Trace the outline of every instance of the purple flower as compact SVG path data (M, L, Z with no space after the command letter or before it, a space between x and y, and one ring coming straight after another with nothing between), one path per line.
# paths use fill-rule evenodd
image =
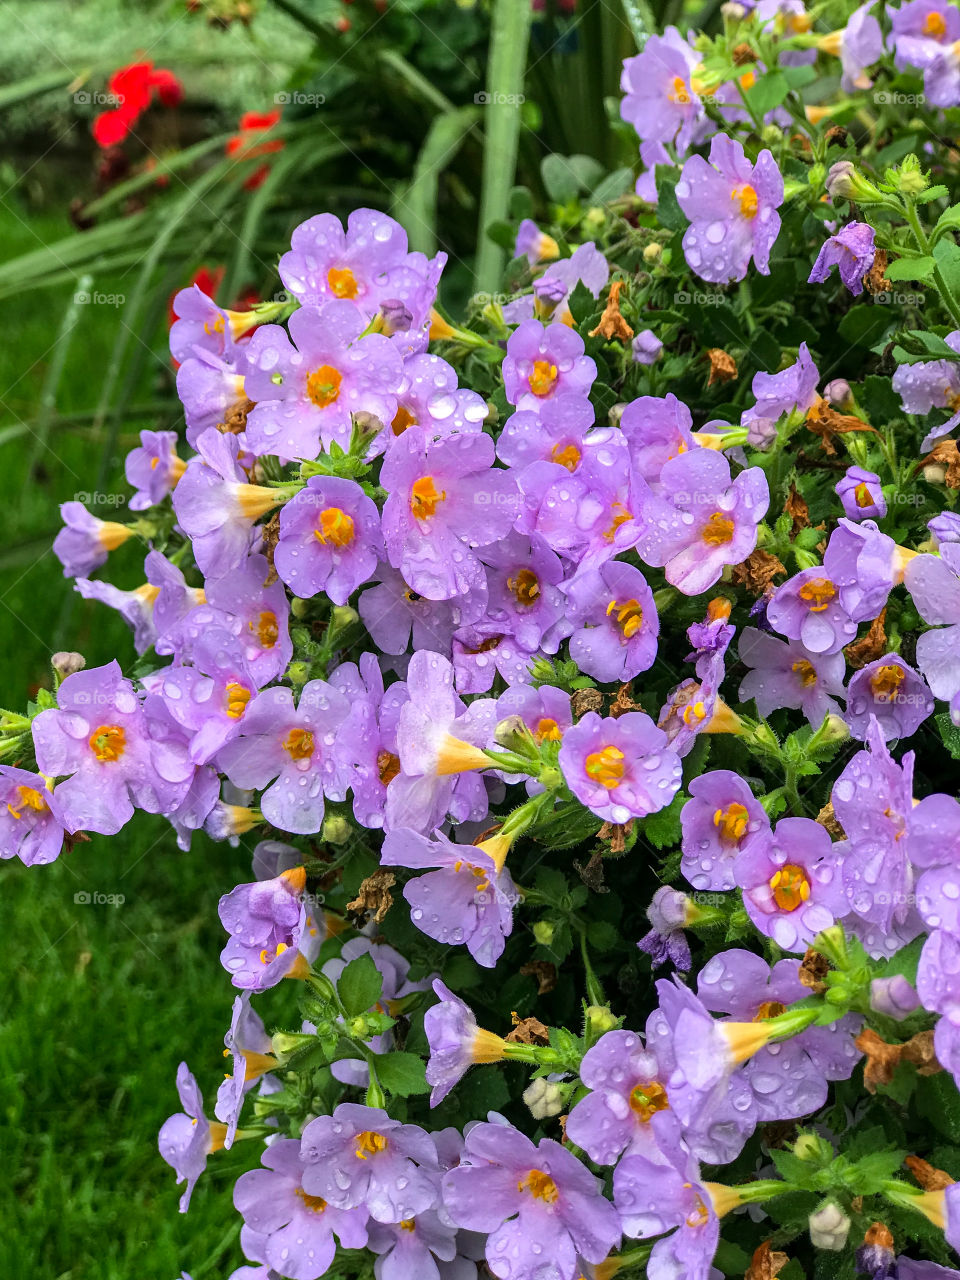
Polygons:
M805 415L819 399L817 391L820 375L805 342L801 342L796 363L777 373L771 374L761 371L754 376L751 386L756 403L743 413L743 423L749 423L761 419L772 422L796 412Z
M404 895L411 908L411 920L423 933L444 945L465 945L475 960L486 968L494 968L513 926L513 907L519 899L512 880L504 866L502 852L494 847L492 853L482 845L455 844L441 834L435 841L413 830L401 828L387 832L381 852L381 865L406 867L415 870L428 870L427 874L408 881L404 887Z
M390 563L398 569L413 590L434 600L443 600L483 588L485 573L473 550L506 536L517 513L516 481L509 472L492 468L495 450L492 438L483 434L454 436L431 443L422 428L410 428L392 444L383 464L380 481L389 493L383 509L383 533Z
M177 392L184 408L187 442L195 449L200 434L209 429L228 425L232 433L245 427L247 415L252 405L245 391L245 374L247 370L245 346L231 347L223 356L195 347L195 354L183 362L177 371Z
M157 638L154 616L154 605L160 590L148 582L133 590L122 590L111 583L96 579L76 578L74 588L84 599L97 601L117 611L134 633L134 645L137 652L142 654L154 644Z
M559 764L565 780L571 791L586 807L603 820L618 824L658 811L670 803L680 786L682 768L675 752L668 748L666 734L643 712L629 712L616 719L602 719L596 712L589 712L564 734L559 754Z
M358 822L369 828L383 827L387 789L400 771L397 737L400 710L409 697L406 682L395 682L385 691L378 661L373 653L360 655L359 664L344 663L330 673L330 683L348 698L351 708L336 737L333 750L341 778L353 789L353 810Z
M630 446L631 457L638 473L651 485L659 481L664 465L674 458L694 448L695 442L692 432L692 416L688 406L671 393L664 398L649 396L639 397L626 405L621 416L620 427Z
M555 652L560 640L544 640L565 614L565 597L560 587L565 573L558 557L537 534L527 537L512 530L506 537L480 551L480 558L487 569L488 604L487 616L503 633L513 637L524 650L532 653L542 645L550 652Z
M860 1055L853 1041L862 1019L848 1015L827 1027L812 1027L775 1046L763 1046L743 1064L742 1071L754 1091L759 1121L775 1121L807 1115L820 1109L827 1100L827 1081L849 1078ZM772 966L754 953L738 948L717 953L705 964L698 977L697 994L710 1011L727 1014L741 1023L760 1022L780 1015L790 1005L807 997L810 991L799 980L799 963L786 958Z
M660 356L663 350L663 342L649 329L644 329L635 335L631 344L631 352L633 361L638 364L646 366L654 364Z
M793 641L797 641L812 655L836 654L857 635L857 622L850 617L841 599L838 585L823 569L809 568L801 571L778 587L767 607L767 618L769 625ZM802 666L797 673L801 680L811 674Z
M560 324L544 326L540 321L533 319L522 322L514 331L507 342L507 353L501 368L507 400L519 409L539 410L546 401L568 393L587 394L596 377L597 368L593 359L584 355L584 342L575 330Z
M173 720L191 734L189 753L194 764L206 764L238 733L251 701L256 695L256 685L239 644L229 632L213 628L197 638L191 653L192 666L170 666L147 678L148 687L160 696Z
M177 1071L177 1087L183 1112L177 1113L166 1120L160 1130L158 1142L161 1156L176 1171L178 1184L185 1181L186 1187L181 1197L179 1206L181 1214L187 1212L194 1187L205 1169L208 1155L223 1148L226 1131L226 1125L209 1122L204 1114L202 1095L186 1063L182 1062Z
M624 97L621 103L621 115L645 142L675 142L680 155L701 139L706 122L703 103L692 87L693 72L700 62L700 57L683 38L676 27L669 26L662 35L651 35L641 53L624 61L621 82Z
M807 818L784 818L775 827L771 839L753 846L738 857L735 868L736 882L742 887L744 907L757 928L787 952L803 951L820 931L829 927L848 912L839 861L829 835L819 823Z
M766 843L770 837L770 823L765 811L755 798L748 783L737 774L727 770L714 770L694 779L689 784L690 797L681 811L682 841L681 872L696 890L727 891L737 886L733 865L739 854Z
M729 621L732 606L729 599L719 596L709 602L704 621L691 624L687 629L687 638L694 650L686 656L686 661L694 661L696 674L701 679L707 679L712 669L722 663L737 629Z
M870 1008L874 1011L898 1021L906 1019L921 1006L916 990L906 978L898 974L888 978L873 978L870 983Z
M638 941L637 947L651 956L652 967L656 968L671 963L676 969L684 972L690 969L692 961L690 947L683 930L691 921L692 903L685 893L662 885L654 895L646 914L652 929Z
M58 707L43 711L31 722L38 769L51 777L64 777L53 792L65 827L72 832L84 829L111 835L119 831L133 815L134 805L152 813L169 812L183 799L195 772L180 743L151 740L147 715L131 683L123 677L117 661L102 667L83 670L67 677L57 691Z
M141 445L130 451L125 459L125 474L127 480L137 491L128 503L131 510L142 510L159 504L173 488L186 468L186 464L176 454L177 433L169 431L156 432L145 430L140 433Z
M219 900L218 909L221 922L230 936L221 954L221 963L230 975L234 986L244 990L260 991L275 985L284 978L302 978L309 970L309 964L303 952L310 949L311 929L316 937L316 927L308 915L302 899L306 876L303 867L282 873L274 879L239 885Z
M597 299L609 280L610 267L605 255L598 250L593 242L588 242L577 247L571 256L554 262L534 283L532 292L514 299L503 307L503 316L507 323L515 325L532 318L572 324L572 317L568 307L563 305L579 283L583 285Z
M384 334L363 334L367 324L362 312L350 301L333 301L314 311L302 307L289 318L290 340L281 325L264 325L251 337L247 357L250 368L246 376L246 392L257 404L247 418L246 442L256 454L270 454L287 461L316 458L321 448L335 443L346 449L352 434L352 414L369 413L385 425L392 422L397 412L396 394L402 378L402 360L396 349Z
M910 737L934 709L934 701L926 682L897 655L891 653L866 665L852 677L847 692L847 721L852 735L862 741L866 739L871 720L875 718L886 740Z
M249 994L245 991L234 999L230 1026L223 1041L233 1061L233 1073L225 1077L218 1090L215 1112L218 1119L228 1125L223 1146L228 1150L233 1144L245 1095L266 1073L280 1065L272 1053L272 1043L259 1016L251 1007Z
M846 225L836 234L828 238L821 248L808 278L808 283L821 283L826 280L833 266L838 266L841 281L855 297L863 291L863 278L872 268L875 256L874 231L867 223L853 222Z
M65 526L57 535L53 544L54 553L63 565L65 577L85 577L106 563L109 554L135 534L133 527L112 521L103 521L89 513L80 501L72 501L61 504L60 510Z
M420 426L428 438L437 439L456 434L480 432L489 412L487 402L476 392L458 386L458 376L456 370L436 354L421 353L410 357L404 361L401 381L397 394L398 410L389 427L377 437L372 447L373 452L382 452L388 448L394 437L399 436L411 426Z
M931 449L935 440L953 430L960 422L960 362L949 360L933 360L901 365L895 370L892 381L893 389L900 395L903 410L909 414L925 415L935 408L945 408L950 410L951 415L947 421L930 430L920 445L921 454ZM952 349L960 353L960 329L947 335L944 340ZM956 14L952 7L949 12Z
M514 258L527 257L529 265L533 266L558 258L559 248L555 239L542 231L532 219L523 219L519 225L513 254Z
M280 512L279 538L274 555L274 564L281 579L301 598L310 598L324 591L336 605L343 605L356 588L371 577L383 552L378 508L355 481L333 477L313 476Z
M916 649L916 660L935 697L949 701L960 687L960 571L960 543L943 543L938 556L923 554L916 557L906 566L904 578L905 584L920 615L932 627L918 638Z
M485 787L476 772L493 766L480 748L491 742L495 726L495 704L492 699L477 699L466 708L454 690L454 668L447 659L429 650L413 654L409 664L406 683L409 697L400 712L397 730L398 751L402 774L390 784L387 796L386 829L405 826L428 832L440 826L449 812L458 821L485 817L488 807Z
M830 580L836 584L842 606L855 622L876 618L884 606L893 585L903 580L905 560L914 556L912 552L905 556L893 539L879 531L874 521L865 519L859 524L841 517L831 535L823 559L823 567Z
M827 47L829 52L837 52L832 42L835 35L839 40L839 53L843 71L840 87L847 93L871 88L872 82L865 70L879 60L884 52L883 37L879 22L870 12L877 0L869 0L851 14L842 30L825 37L825 42L831 42Z
M942 929L935 929L927 939L922 950L917 972L917 992L925 1009L941 1015L934 1030L934 1046L938 1062L953 1074L956 1079L960 1074L960 940L952 933Z
M757 526L768 508L769 492L765 475L759 467L746 468L731 482L729 463L721 454L700 448L666 461L660 475L662 495L650 490L641 502L641 532L636 546L643 562L664 569L667 581L686 595L698 595L718 581L725 565L741 563L756 548Z
M797 638L785 642L766 632L753 628L744 628L738 642L739 658L750 669L739 687L738 697L741 702L755 699L758 713L765 718L781 706L801 710L811 724L818 727L828 714L840 714L840 707L834 696L843 696L843 684L847 661L841 652L813 653Z
M55 861L63 845L64 825L59 801L48 788L45 779L36 773L8 765L0 765L0 860L17 856L26 866L43 865Z
M769 274L769 256L782 224L776 211L784 199L783 178L769 149L761 151L754 166L746 158L741 144L725 134L716 134L711 141L709 163L701 155L692 156L685 164L676 189L677 201L691 223L683 237L683 249L689 269L706 281L718 283L744 279L752 258L761 274Z
M658 617L653 595L641 571L622 561L614 560L577 578L567 589L571 621L575 627L569 642L570 657L584 673L604 682L615 681L626 682L653 665L657 655Z
M536 650L523 647L512 635L506 634L502 623L489 621L481 624L465 627L454 634L452 641L452 656L457 686L463 694L488 692L498 672L509 685L531 681L530 663Z
M537 412L529 409L519 410L506 419L497 442L497 456L509 467L524 468L535 462L555 462L574 474L582 459L584 438L594 425L595 411L586 396L571 393L545 400Z
M560 1280L572 1280L578 1273L578 1255L589 1262L600 1263L621 1240L620 1222L614 1206L602 1196L601 1182L571 1153L555 1141L544 1139L537 1145L510 1125L479 1123L467 1131L461 1165L445 1173L443 1180L443 1203L448 1216L461 1228L488 1233L485 1253L488 1267L499 1280L534 1280L547 1268Z
M450 600L433 601L409 588L399 573L384 563L380 565L375 576L375 584L362 592L357 607L362 620L376 646L386 654L403 655L412 646L412 650L429 649L449 655L452 636L459 626L475 621L484 615L487 602L486 581L476 590Z
M887 514L887 504L882 492L880 476L855 465L848 468L844 475L835 487L835 491L840 498L847 518L857 521L867 518L881 519Z
M600 1164L615 1164L623 1154L637 1152L662 1161L655 1133L650 1123L652 1117L670 1106L666 1085L669 1075L636 1033L626 1030L607 1031L584 1056L580 1070L581 1082L591 1091L575 1105L569 1115L566 1128L568 1138L586 1151L590 1158Z
M341 1103L331 1115L321 1115L304 1127L301 1144L303 1190L342 1210L363 1206L377 1222L401 1222L435 1206L439 1198L439 1176L437 1150L430 1135L414 1125L405 1125L388 1117L383 1110L352 1103Z
M960 514L949 511L944 511L927 522L927 526L933 538L938 546L943 543L960 542Z
M437 1210L428 1210L396 1224L384 1224L370 1221L368 1248L377 1255L374 1264L374 1280L440 1280L445 1271L442 1264L453 1263L457 1256L457 1231Z
M258 694L247 707L233 739L220 749L217 759L221 771L240 789L260 789L276 778L261 797L260 808L267 820L282 830L300 834L312 834L321 830L324 813L324 792L341 799L343 791L339 786L334 748L337 731L350 712L350 704L340 691L320 679L305 684L295 710L290 688L272 687Z
M424 1030L427 1037L430 1053L426 1068L426 1078L432 1089L430 1100L431 1108L441 1102L474 1063L490 1063L502 1060L504 1043L500 1037L479 1027L471 1009L437 978L433 983L433 990L440 1002L428 1008L424 1016Z
M257 1233L264 1261L280 1275L296 1280L316 1280L328 1270L336 1253L335 1233L344 1249L359 1249L367 1245L367 1212L361 1208L341 1209L304 1190L303 1177L306 1166L301 1156L301 1143L294 1139L280 1138L265 1149L261 1156L262 1167L240 1175L234 1190L234 1204L248 1228Z
M912 0L892 11L891 42L895 52L895 65L900 70L913 67L924 70L924 89L934 106L951 106L956 104L949 91L951 85L942 83L938 70L945 53L960 37L960 16L955 7L944 0Z

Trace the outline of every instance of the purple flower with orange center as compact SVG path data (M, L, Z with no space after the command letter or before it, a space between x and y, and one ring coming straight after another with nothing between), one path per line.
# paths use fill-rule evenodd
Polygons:
M252 406L245 389L245 376L248 367L245 356L245 346L230 347L223 355L199 348L179 366L176 377L177 393L184 409L187 442L196 449L198 436L206 430L224 425L233 433L244 429L248 412Z
M722 655L713 655L715 659L702 680L687 679L672 689L659 714L658 725L665 733L672 749L682 758L692 749L696 738L701 732L742 734L744 728L743 721L719 696L718 690L724 674Z
M228 631L212 628L196 639L191 652L192 666L173 666L162 669L146 679L147 687L162 699L172 719L191 734L189 752L191 760L198 765L206 764L237 734L250 703L257 693L257 686L238 641Z
M827 715L842 713L836 697L843 697L846 660L842 652L816 654L807 649L799 639L782 640L757 628L744 628L737 643L740 660L750 669L740 684L738 696L742 703L754 698L759 715L766 718L775 710L784 707L801 710L812 725L819 726Z
M726 891L735 888L734 862L741 853L770 839L770 823L763 806L756 800L748 783L737 774L727 770L714 770L690 781L689 787L690 797L681 811L682 841L681 872L696 890Z
M507 353L501 368L507 400L519 410L531 410L538 413L543 403L572 392L581 395L587 395L597 375L596 362L584 354L584 342L575 330L560 324L543 325L538 319L522 321L507 341Z
M398 407L395 416L373 443L371 450L375 454L385 451L393 439L412 426L420 426L428 437L437 439L456 434L471 434L480 432L489 413L489 406L482 396L468 388L459 387L457 371L438 355L424 352L410 356L404 361L401 381L397 394Z
M853 736L862 741L866 739L871 720L875 719L886 740L910 737L934 709L934 701L929 688L921 676L897 655L892 653L870 663L854 674L847 689L847 712L845 718Z
M727 135L718 132L711 141L709 161L696 154L686 161L676 188L677 201L691 224L683 236L683 250L689 268L703 280L718 283L744 279L752 259L761 274L769 274L769 256L782 224L777 209L784 201L784 181L771 151L763 149L754 165L746 158L742 145Z
M821 376L805 342L800 343L797 361L786 369L772 374L762 371L755 374L751 386L756 403L743 412L742 419L743 424L766 422L774 425L781 417L798 413L804 415L817 403L820 398L816 390Z
M688 407L671 393L664 397L642 396L625 405L620 422L620 427L630 446L632 459L639 474L650 484L656 484L666 462L694 448L696 443L692 430L692 416Z
M543 231L530 218L524 218L519 225L513 253L514 258L526 256L530 265L534 266L556 259L559 255L559 249L556 239Z
M601 681L628 681L653 665L657 655L658 617L653 594L640 570L622 561L612 560L599 569L580 574L566 587L570 604L570 619L575 628L569 640L570 657L583 672Z
M954 107L960 99L960 66L955 48L960 38L960 18L955 7L944 0L911 0L892 11L891 43L895 52L895 64L898 69L917 68L923 70L925 96L933 106Z
M939 555L920 554L906 566L904 577L905 584L921 617L930 626L917 640L916 660L934 695L943 700L950 700L960 688L960 543L942 542Z
M310 598L323 592L337 605L343 605L356 588L371 577L383 552L379 513L375 504L354 480L314 475L280 512L279 538L274 553L274 562L278 575L298 597Z
M0 860L18 856L26 866L43 865L55 861L63 845L64 826L59 803L41 775L16 767L0 764Z
M243 990L260 991L273 986L285 978L304 978L309 974L310 964L305 952L316 951L322 940L303 902L306 874L302 866L282 873L274 879L239 885L219 900L218 909L221 922L230 936L219 957L234 986Z
M177 433L168 431L156 432L145 430L140 433L141 444L130 451L125 459L125 475L127 480L137 491L128 503L130 510L143 510L159 504L174 487L186 468L186 463L176 454Z
M955 429L960 422L960 363L952 360L934 360L901 365L893 372L892 387L900 396L903 410L909 414L926 415L936 408L948 409L951 416L944 422L930 429L920 446L920 452L924 453L931 449L935 441ZM960 352L960 329L945 336L944 341L955 351Z
M377 1222L401 1222L435 1206L439 1197L439 1172L437 1150L430 1135L415 1125L400 1124L380 1109L352 1103L340 1103L331 1115L322 1115L309 1122L302 1132L303 1189L339 1209L352 1209L363 1206Z
M767 619L770 625L789 639L799 641L804 649L815 655L836 654L857 635L857 622L850 617L841 600L839 584L820 568L809 568L801 571L779 586L767 607ZM811 674L804 667L797 673L801 679Z
M187 1212L194 1187L206 1167L207 1159L210 1154L223 1148L227 1125L208 1121L204 1114L202 1095L186 1063L182 1062L177 1071L177 1087L183 1111L168 1118L160 1129L158 1141L161 1156L177 1173L177 1183L187 1182L179 1206L181 1214Z
M480 552L480 558L487 568L488 605L487 616L490 622L515 639L524 650L532 652L542 645L550 652L555 652L560 638L545 639L565 614L565 598L560 586L565 574L559 558L537 534L526 536L512 530L508 535Z
M343 663L330 673L330 683L349 699L350 711L337 734L333 749L341 781L353 790L353 814L362 826L375 829L383 827L387 788L400 773L397 734L400 710L409 697L406 682L396 682L384 689L383 677L376 655L368 652L361 655L358 664Z
M485 1253L488 1267L499 1280L534 1280L547 1268L560 1280L573 1280L578 1274L578 1258L600 1264L620 1242L621 1228L616 1208L602 1195L602 1184L571 1152L553 1140L543 1139L538 1145L506 1123L478 1123L467 1131L461 1165L444 1174L442 1188L444 1209L451 1220L462 1229L487 1233Z
M664 568L667 581L687 595L698 595L717 582L725 565L742 563L756 547L757 526L769 505L769 492L765 475L759 467L743 469L731 483L730 465L724 456L711 450L697 449L672 458L663 465L658 492L651 490L641 499L641 533L637 541L638 554L646 564Z
M848 906L843 887L840 861L825 828L809 818L791 817L782 819L774 829L770 840L759 842L740 854L735 865L736 882L742 887L744 907L757 928L787 952L802 952L819 933L847 914Z
M881 519L887 514L887 504L882 492L880 476L855 465L849 468L835 487L835 491L841 500L846 518L857 521L867 518Z
M668 1071L664 1070L638 1034L627 1030L612 1030L603 1035L585 1054L580 1067L580 1080L590 1092L576 1103L567 1118L568 1137L599 1164L614 1164L626 1153L638 1152L662 1159L650 1119L670 1106L667 1084Z
M117 611L133 632L135 650L140 654L146 652L158 639L154 620L154 605L160 590L148 582L131 590L123 590L108 582L97 579L76 578L74 588L84 599L97 601Z
M640 54L624 60L620 86L624 94L621 104L621 115L645 142L676 142L678 153L682 154L699 140L708 126L702 100L693 87L694 74L701 58L674 26L668 26L662 35L651 35Z
M863 291L863 278L872 268L875 256L874 231L868 224L861 222L851 222L843 227L838 233L828 238L821 248L808 278L808 283L821 283L826 280L833 266L837 266L841 280L852 295L857 296Z
M505 537L513 524L519 505L514 476L507 471L493 468L495 450L492 439L484 434L458 435L432 442L421 427L411 427L390 446L382 467L381 483L389 494L383 508L382 525L389 560L415 592L434 600L445 600L484 587L485 572L474 550Z
M441 1102L474 1063L493 1063L503 1059L505 1043L501 1037L478 1026L473 1011L440 980L433 981L433 990L439 1002L428 1009L424 1016L424 1029L428 1042L430 1055L426 1068L426 1080L432 1087L430 1102L431 1108Z
M317 311L301 308L288 319L290 339L281 326L266 325L256 331L247 350L246 394L257 403L247 418L246 442L255 453L274 455L286 461L315 459L320 451L335 443L346 450L352 434L352 414L368 413L387 426L397 414L396 394L402 379L402 358L385 335L365 332L367 321L352 301L328 302Z
M246 1093L267 1073L276 1069L280 1065L272 1051L272 1043L259 1016L251 1006L249 993L245 991L234 1000L230 1025L224 1039L224 1056L232 1058L233 1073L226 1076L218 1090L215 1115L228 1126L223 1145L226 1150L232 1146Z
M135 532L132 526L113 521L104 521L94 516L77 500L61 504L60 511L65 526L57 535L53 544L54 553L62 563L65 577L85 577L106 563L109 553L125 543Z
M82 670L67 677L57 691L58 708L45 709L31 723L38 770L49 777L65 779L58 783L53 794L64 825L71 833L82 829L115 835L133 815L134 806L155 813L172 811L183 800L195 772L181 741L151 739L146 713L132 684L124 678L116 660L103 667Z
M893 539L879 530L873 520L865 519L860 524L842 517L831 534L823 559L823 567L830 580L836 584L842 606L854 621L873 620L885 605L892 587L903 580L906 565L916 556L916 552L898 546Z
M428 648L449 655L452 636L458 627L474 622L484 616L487 602L486 582L464 595L438 601L428 599L407 585L400 573L384 562L378 567L372 584L362 591L357 606L362 621L375 645L385 654L404 655L410 647L415 651Z
M497 441L497 457L509 467L523 469L535 463L550 462L560 465L573 475L582 460L584 439L595 423L595 410L585 395L569 393L545 400L536 412L529 409L518 410L506 419Z
M630 712L616 719L602 718L595 712L589 712L564 734L559 754L559 764L568 787L581 802L601 819L618 824L658 811L670 803L680 786L682 769L678 755L668 746L666 734L643 712Z
M261 1158L262 1168L248 1171L240 1176L234 1189L234 1205L244 1220L246 1233L254 1233L264 1262L266 1276L281 1275L301 1280L316 1280L328 1270L336 1253L335 1235L344 1249L358 1249L366 1247L368 1214L364 1208L339 1209L303 1187L304 1161L301 1155L301 1144L297 1139L280 1138L264 1149Z
M455 844L440 833L434 841L409 828L389 830L381 850L381 864L428 871L404 885L404 895L411 908L410 919L424 934L445 945L464 945L480 965L493 969L513 928L513 908L519 900L513 881L504 865L508 844L496 836L477 845Z
M169 332L169 345L172 358L180 365L199 350L221 355L235 347L238 340L257 324L255 313L235 311L222 307L196 283L177 292L172 301L172 310L175 317Z

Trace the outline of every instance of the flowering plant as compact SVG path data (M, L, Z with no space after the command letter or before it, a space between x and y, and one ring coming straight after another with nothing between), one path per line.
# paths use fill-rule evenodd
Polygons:
M145 431L126 461L136 520L108 522L69 502L54 549L80 594L123 613L137 654L91 670L76 653L55 656L52 686L0 720L3 856L46 865L83 832L119 833L137 809L164 815L186 857L196 831L251 848L252 870L220 898L221 966L236 992L224 1042L231 1067L210 1109L185 1061L175 1075L181 1106L159 1133L159 1151L183 1185L182 1212L215 1153L245 1143L263 1150L233 1187L246 1263L234 1280L314 1280L336 1265L355 1274L569 1280L630 1270L667 1278L849 1276L910 1280L960 1275L960 924L960 810L952 762L960 758L960 459L960 256L955 154L942 144L944 112L960 105L959 16L942 0L915 0L881 14L864 5L827 33L797 0L728 7L717 35L652 34L624 65L622 115L640 133L641 176L597 207L559 206L550 229L517 218L506 294L475 297L461 323L437 306L446 257L411 251L401 224L373 209L309 217L278 261L283 300L231 311L194 286L177 294L170 337L186 434ZM136 538L146 546L142 585L126 591L93 574ZM885 109L909 90L931 132L920 148ZM817 65L843 84L836 103L811 103ZM208 1075L212 1047L184 1046Z

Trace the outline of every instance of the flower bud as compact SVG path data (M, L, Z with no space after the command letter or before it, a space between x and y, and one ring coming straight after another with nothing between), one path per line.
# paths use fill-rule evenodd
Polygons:
M617 1027L619 1021L607 1006L590 1005L586 1010L586 1020L591 1031L599 1036Z
M914 154L910 154L905 157L896 173L896 183L904 194L917 195L924 191L929 185L929 177L922 171L919 158Z
M538 1120L559 1115L563 1109L565 1101L564 1092L557 1083L541 1077L532 1081L521 1097L534 1118Z
M54 671L59 678L58 682L85 668L86 660L80 653L71 651L58 651L51 657L51 665Z
M643 365L650 365L656 362L663 350L663 344L650 329L645 329L634 337L631 347L634 362Z
M497 723L494 733L494 740L497 744L505 749L517 752L523 752L530 748L531 733L520 715L511 715Z
M895 975L889 978L876 978L870 982L870 1008L877 1012L900 1021L912 1014L921 1004L914 988L903 975Z
M846 410L852 407L853 400L852 391L849 383L845 379L837 378L827 384L823 396L832 407L842 410Z
M924 466L922 470L923 479L929 484L937 486L941 486L945 485L946 479L946 469L943 465L930 463Z
M770 147L778 146L783 141L783 130L775 124L770 123L763 128L761 136L764 144Z
M534 923L532 930L535 940L540 946L549 947L552 943L555 932L555 926L549 921L542 920Z
M821 1137L812 1132L803 1132L796 1140L793 1145L793 1154L799 1159L811 1163L828 1164L833 1158L835 1153L831 1144Z
M851 161L843 160L835 163L828 172L825 181L826 190L832 199L843 198L860 204L885 203L885 198L876 186L857 170Z
M824 1205L810 1216L808 1223L811 1242L816 1248L832 1251L840 1251L845 1247L852 1222L837 1203L831 1201Z
M333 813L325 817L322 828L322 838L324 842L336 845L345 844L350 838L352 834L352 826L344 816Z
M658 242L650 242L643 248L642 255L644 262L648 265L654 265L659 261L662 255L662 245Z

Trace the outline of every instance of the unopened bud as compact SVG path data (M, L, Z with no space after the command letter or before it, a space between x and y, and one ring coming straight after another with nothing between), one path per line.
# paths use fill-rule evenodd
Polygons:
M591 1005L586 1010L586 1019L591 1031L599 1036L618 1026L618 1020L607 1006Z
M772 147L779 145L783 139L783 132L781 128L775 124L770 123L763 127L761 136L763 141L767 146Z
M911 153L904 158L897 172L897 183L901 191L906 194L917 195L924 191L929 185L929 178L922 170L919 158Z
M533 1080L521 1097L534 1118L538 1120L559 1115L562 1111L565 1103L564 1092L557 1083L541 1078Z
M832 199L843 198L861 204L884 203L886 199L876 186L857 170L852 161L844 160L834 164L827 173L825 184L828 193Z
M945 486L947 470L945 466L938 464L931 463L924 466L922 470L923 479L929 484L937 486Z
M532 927L532 931L536 942L541 946L548 947L552 944L555 932L555 927L550 921L537 921Z
M398 332L406 332L412 327L413 321L412 313L400 299L389 299L382 302L380 307L381 331L389 337Z
M877 978L872 980L870 986L870 1008L877 1012L900 1021L909 1016L920 1006L920 1001L914 987L903 975L895 975L888 978Z
M824 1164L833 1159L835 1153L830 1143L812 1132L803 1132L796 1140L793 1145L793 1153L797 1158L810 1163L819 1163Z
M352 834L352 827L348 820L340 814L328 814L324 820L322 828L322 838L324 842L335 845L345 844L350 838Z
M658 242L651 242L645 246L642 252L642 256L645 263L649 265L656 264L660 259L662 255L662 245Z
M531 733L520 715L510 715L497 724L494 733L494 741L505 749L515 751L522 751L530 745Z
M61 680L84 669L86 665L86 659L80 653L71 651L58 651L51 657L51 665L54 671Z
M824 391L824 397L831 406L835 408L845 410L852 407L853 399L851 387L847 380L839 378L828 383Z
M808 1223L811 1242L816 1248L832 1251L840 1251L845 1247L851 1226L851 1220L835 1202L829 1202L810 1215Z

